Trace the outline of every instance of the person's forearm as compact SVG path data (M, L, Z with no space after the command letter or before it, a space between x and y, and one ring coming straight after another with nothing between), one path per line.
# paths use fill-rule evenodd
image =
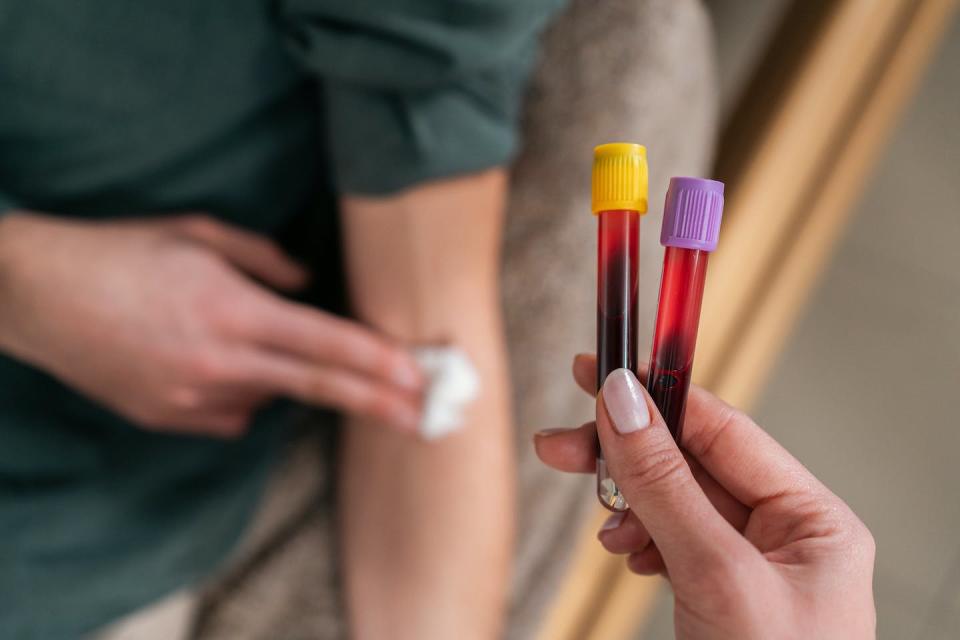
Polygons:
M344 200L347 258L353 304L361 319L410 344L454 344L467 351L481 375L481 395L468 412L464 429L437 442L424 442L353 420L345 429L341 465L341 526L347 598L353 636L359 638L494 638L501 632L512 550L514 477L506 360L500 316L497 265L505 179L499 171L419 188L395 198Z
M4 210L0 216L0 294L4 300L8 299L7 294L9 287L9 283L13 270L11 258L11 233L10 229L11 219L11 212ZM2 310L0 310L0 352L10 352L9 335L9 322Z
M29 223L30 217L17 210L5 210L0 215L0 295L4 301L8 300L14 286L15 276L22 270L19 264L21 255L24 251L36 247L23 246L31 244L31 239L37 234L24 233L23 224L25 220ZM11 351L10 336L11 310L7 303L0 307L0 350Z

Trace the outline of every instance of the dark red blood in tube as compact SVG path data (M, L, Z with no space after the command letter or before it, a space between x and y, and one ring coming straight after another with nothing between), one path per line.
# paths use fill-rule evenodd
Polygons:
M603 382L609 373L619 368L625 368L637 372L637 306L639 239L640 214L635 211L604 211L599 214L599 243L597 328L598 388L602 387Z
M658 312L647 383L647 388L665 420L674 438L679 442L682 431L687 395L690 384L708 257L707 251L674 247L666 247L659 299Z
M601 387L609 373L619 368L625 368L637 373L637 310L640 213L632 210L600 211L598 242L597 373L597 389ZM600 502L609 509L616 511L626 510L626 504L612 480L608 476L598 441L597 446L598 469L597 492Z

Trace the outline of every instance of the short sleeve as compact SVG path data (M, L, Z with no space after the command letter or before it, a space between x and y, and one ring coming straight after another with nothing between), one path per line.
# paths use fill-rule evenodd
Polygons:
M280 4L285 36L296 58L321 80L325 122L335 183L340 192L367 194L390 193L424 180L484 169L508 162L517 147L517 125L525 84L535 58L540 32L563 0L395 0L371 5L353 0L285 0Z

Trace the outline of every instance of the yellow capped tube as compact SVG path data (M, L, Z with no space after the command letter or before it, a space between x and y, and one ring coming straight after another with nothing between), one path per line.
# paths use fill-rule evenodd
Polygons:
M597 352L597 388L601 389L609 373L625 368L636 375L638 364L637 324L638 308L640 219L647 210L648 196L648 173L645 147L627 143L603 144L595 148L592 181L592 211L598 218ZM625 511L628 507L626 500L609 474L598 441L597 445L597 497L603 506L613 511Z
M642 145L631 143L609 143L595 147L592 175L592 213L597 216L601 211L614 210L630 210L645 214L648 207L648 170L646 148Z

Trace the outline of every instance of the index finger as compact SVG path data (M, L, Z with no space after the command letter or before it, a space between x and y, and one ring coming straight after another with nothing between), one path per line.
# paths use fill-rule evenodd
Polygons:
M749 417L700 387L691 384L682 436L682 446L722 485L741 502L751 508L773 498L799 492L830 493L827 489L793 456Z
M617 369L608 376L597 399L597 430L608 469L634 512L657 545L672 576L681 582L700 579L712 564L742 558L748 547L739 533L723 519L697 482L650 396L632 373L624 369Z
M268 294L271 299L261 307L253 325L254 336L261 344L318 364L349 369L395 385L409 391L419 391L424 383L419 367L411 354L405 349L355 322Z
M741 502L751 508L773 497L803 490L824 493L829 492L803 465L746 415L697 385L691 385L688 397L681 446L703 466L709 474ZM595 388L596 358L593 354L580 354L575 357L573 368L574 376L579 386L590 393Z

